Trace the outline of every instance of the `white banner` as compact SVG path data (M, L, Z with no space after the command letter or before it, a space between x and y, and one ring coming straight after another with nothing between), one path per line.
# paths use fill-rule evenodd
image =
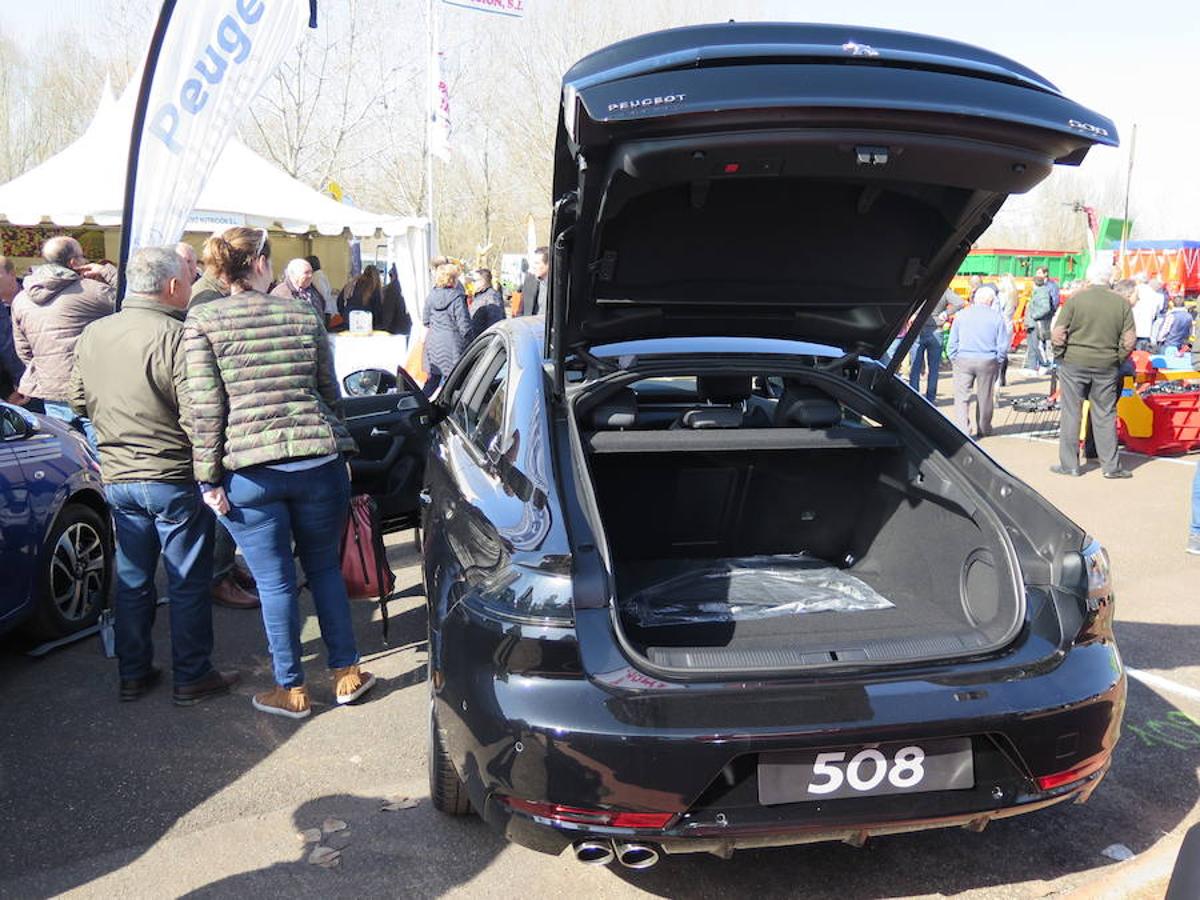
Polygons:
M442 0L447 5L500 15L513 18L523 18L526 10L526 0Z
M287 53L294 48L309 20L309 0L179 0L171 17L154 72L140 148L133 208L130 224L131 247L172 244L179 239L210 172L240 118Z

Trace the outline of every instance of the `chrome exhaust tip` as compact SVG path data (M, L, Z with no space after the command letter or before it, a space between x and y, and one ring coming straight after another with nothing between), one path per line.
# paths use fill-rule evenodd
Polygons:
M577 861L587 865L607 865L614 859L614 851L611 845L603 841L586 840L573 843L573 850Z
M613 842L613 850L618 861L624 867L637 870L653 867L659 860L659 853L653 846L639 843Z

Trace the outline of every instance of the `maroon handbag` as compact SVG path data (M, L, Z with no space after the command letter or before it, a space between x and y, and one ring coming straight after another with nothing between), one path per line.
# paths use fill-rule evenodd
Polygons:
M395 577L387 561L382 531L375 501L368 495L362 494L351 497L349 513L341 544L341 571L350 599L377 597L380 607L383 637L386 644L388 634L388 619L387 602L395 586Z

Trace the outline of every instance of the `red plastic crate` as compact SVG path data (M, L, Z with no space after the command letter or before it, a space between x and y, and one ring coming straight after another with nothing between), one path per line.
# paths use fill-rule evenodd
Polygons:
M1182 454L1200 447L1200 391L1175 394L1153 394L1142 397L1143 401L1153 412L1152 434L1147 437L1133 437L1128 434L1122 423L1118 422L1119 438L1129 450L1150 455L1163 455Z

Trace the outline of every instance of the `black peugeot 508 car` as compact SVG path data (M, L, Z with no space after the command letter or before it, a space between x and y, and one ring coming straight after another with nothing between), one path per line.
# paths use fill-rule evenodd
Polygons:
M1112 632L1113 601L1106 552L1079 527L999 465L894 374L907 340L885 365L877 361L914 316L920 322L1009 193L1028 191L1060 164L1077 165L1094 144L1116 145L1113 123L1069 101L1039 75L1001 56L957 43L897 32L786 24L725 24L660 32L619 43L585 58L565 75L555 161L551 272L546 317L501 322L475 341L439 393L422 497L424 570L430 617L430 782L435 806L454 815L474 811L513 840L542 851L641 868L665 853L715 852L956 826L982 829L989 821L1088 797L1107 771L1123 715L1126 681Z

